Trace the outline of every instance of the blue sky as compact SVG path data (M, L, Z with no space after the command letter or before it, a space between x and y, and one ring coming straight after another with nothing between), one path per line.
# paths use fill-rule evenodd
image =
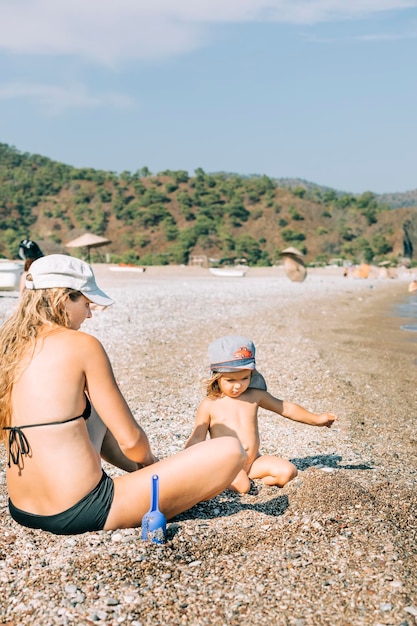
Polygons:
M223 171L278 177L297 177L348 192L399 192L417 188L417 0L176 0L0 0L0 140L24 152L36 153L78 167L133 172L146 165L152 172L185 169L192 174L199 166L207 172Z

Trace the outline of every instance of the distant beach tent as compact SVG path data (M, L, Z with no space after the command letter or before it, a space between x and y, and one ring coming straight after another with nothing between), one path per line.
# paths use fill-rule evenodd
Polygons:
M359 268L359 274L361 278L368 278L368 277L370 273L370 269L371 269L369 265L365 263L362 263Z
M64 245L70 248L85 248L86 252L87 262L90 262L90 249L100 247L111 243L111 241L103 237L90 233L86 233Z
M301 282L305 280L307 274L307 270L303 260L304 254L300 251L293 247L289 247L284 250L280 253L284 260L284 270L289 279L294 282Z
M368 264L364 263L360 265L354 270L353 275L354 278L358 278L367 279L370 273L371 268ZM388 276L388 271L387 274Z

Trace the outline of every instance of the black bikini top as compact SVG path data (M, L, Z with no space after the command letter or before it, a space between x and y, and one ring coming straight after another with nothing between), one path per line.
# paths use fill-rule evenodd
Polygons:
M78 416L61 421L57 421L37 424L33 424L11 427L3 427L3 430L10 430L8 441L8 467L11 467L11 462L19 467L22 458L30 453L30 446L26 436L22 431L22 429L36 427L64 424L82 418L86 420L91 416L91 403L86 395L86 405L82 414Z

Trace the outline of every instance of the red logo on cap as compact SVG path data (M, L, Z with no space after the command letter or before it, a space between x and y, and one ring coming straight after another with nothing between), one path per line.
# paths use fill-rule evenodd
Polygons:
M234 359L245 359L252 358L253 356L252 351L249 350L246 346L242 346L235 351L233 355Z

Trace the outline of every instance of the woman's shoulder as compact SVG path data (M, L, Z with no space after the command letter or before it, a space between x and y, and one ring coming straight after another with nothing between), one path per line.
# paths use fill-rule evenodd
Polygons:
M75 349L86 348L94 349L95 348L102 348L101 342L94 336L79 330L75 330L68 328L60 328L58 332L51 332L46 335L47 340L55 344L67 344L74 347Z

